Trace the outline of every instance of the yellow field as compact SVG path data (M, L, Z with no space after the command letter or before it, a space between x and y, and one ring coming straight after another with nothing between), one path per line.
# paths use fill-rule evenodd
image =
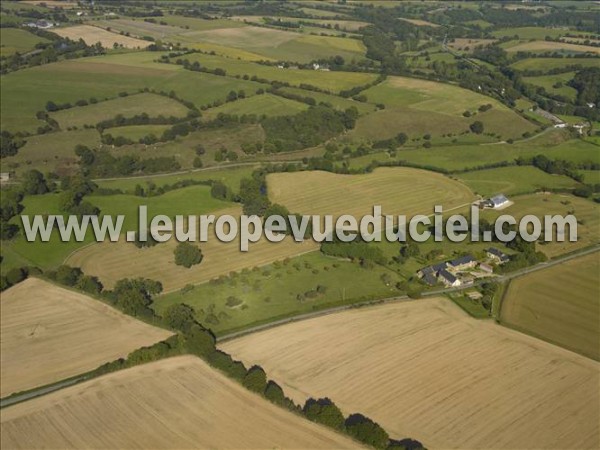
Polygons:
M382 214L405 214L409 216L416 214L433 214L433 205L442 204L445 210L462 205L467 204L475 198L472 192L464 185L437 173L411 168L378 168L370 174L358 175L343 175L320 171L270 174L266 177L271 202L285 205L292 213L313 214L331 214L335 216L349 214L359 218L365 214L372 214L374 205L382 205Z
M423 20L417 19L399 18L399 19L417 26L422 26L439 27L440 25L427 21Z
M223 349L248 364L260 364L296 400L310 396L329 396L345 413L360 411L378 422L395 438L410 436L430 448L507 449L556 449L560 448L597 449L600 445L600 420L599 363L488 321L478 321L469 317L447 299L435 298L348 311L278 327L222 344Z
M496 39L475 39L461 38L457 38L447 44L449 48L456 50L467 50L467 49L472 51L475 47L488 45L492 43L496 42Z
M53 28L52 32L59 35L76 41L81 38L89 45L94 45L99 41L104 48L111 48L116 43L126 48L138 48L142 49L147 47L151 42L110 32L98 27L87 25L77 25L77 26L62 28Z
M26 402L2 410L1 423L1 445L3 449L22 448L32 449L37 448L152 448L156 449L209 448L233 449L252 448L308 448L321 449L344 448L360 448L356 442L274 405L211 368L200 359L192 356L181 356L127 369Z
M71 255L64 263L81 268L86 274L98 276L105 286L112 287L117 280L129 277L144 277L159 281L163 284L163 289L167 292L181 288L187 284L198 284L231 272L263 265L318 249L318 245L311 241L297 243L288 238L279 243L271 243L265 239L250 245L248 252L240 252L239 239L228 243L221 242L211 233L207 243L198 243L204 257L201 263L188 269L174 263L174 250L178 243L175 239L149 248L138 249L135 245L123 241L116 243L102 242L85 247ZM214 212L215 216L230 214L238 218L242 210L238 207Z
M547 41L532 41L505 48L507 52L525 51L551 51L562 50L574 52L588 52L600 54L600 48L598 47L559 42Z
M170 336L170 332L145 324L127 316L96 300L38 279L31 278L4 292L0 301L1 309L0 345L1 351L1 397L54 382L92 370L104 363L123 357L135 349L153 344Z
M600 251L596 253L562 263L556 266L519 277L511 282L502 303L501 320L511 326L578 352L600 361Z

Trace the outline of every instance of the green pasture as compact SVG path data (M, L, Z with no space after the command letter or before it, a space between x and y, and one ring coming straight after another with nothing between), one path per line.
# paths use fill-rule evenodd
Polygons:
M291 69L281 69L275 66L269 66L258 64L248 61L227 58L215 55L193 54L185 56L191 62L198 61L202 66L212 69L220 68L226 71L227 75L240 76L248 75L250 77L255 76L272 81L286 82L294 86L302 84L309 84L333 92L338 92L342 90L369 83L375 79L376 75L372 74L353 72L326 71Z
M355 101L355 100L338 96L329 94L290 87L285 87L280 89L280 91L304 97L311 97L318 103L327 103L340 110L344 110L351 107L356 107L361 115L368 114L376 110L376 106L370 103Z
M15 28L0 28L0 56L5 57L10 56L16 53L20 53L22 54L34 50L36 44L49 42L49 40L35 35L23 29Z
M228 277L219 284L212 282L197 285L187 292L184 290L164 295L156 298L153 306L160 315L170 305L184 303L193 307L199 320L209 326L217 335L282 318L339 305L394 295L397 291L393 285L402 278L379 265L369 269L361 268L359 264L327 257L318 252L313 252L308 254L260 268L240 272ZM297 296L312 290L316 290L318 286L325 286L325 292L314 297L299 300ZM234 307L227 306L228 297L235 297L244 303ZM206 319L212 309L219 323L207 323ZM380 278L387 273L392 281L388 287Z
M114 137L120 136L132 140L136 142L145 137L151 135L158 137L162 136L162 133L171 127L171 125L133 125L129 126L124 126L111 128L104 131Z
M575 76L575 72L560 73L562 74L540 76L536 77L527 77L523 78L524 81L530 84L544 88L548 93L562 96L574 101L578 93L576 89L567 85L567 83ZM558 87L553 87L558 84L562 85Z
M203 113L203 117L209 120L216 118L218 114L222 113L238 115L250 114L271 116L279 116L294 115L308 109L307 104L288 99L283 97L271 94L263 94L227 103L218 107L209 109Z
M545 71L557 68L560 68L571 65L579 65L583 67L600 67L600 58L570 58L531 58L520 60L512 64L511 67L517 70L541 70Z

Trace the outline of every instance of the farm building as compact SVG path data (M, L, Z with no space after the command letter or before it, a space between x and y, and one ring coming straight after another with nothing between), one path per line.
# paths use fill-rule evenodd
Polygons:
M487 273L493 273L493 267L488 264L482 263L479 264L479 269Z
M444 269L440 271L438 275L438 279L448 287L456 287L461 285L461 281L456 277L447 271L447 270Z
M452 269L457 270L462 270L475 267L478 261L470 255L465 256L452 260L449 264Z
M484 206L496 209L506 205L509 203L509 199L503 194L499 194L483 202Z
M510 257L506 254L504 253L500 250L493 247L490 247L490 248L486 250L487 256L491 259L501 264L505 262L509 261Z

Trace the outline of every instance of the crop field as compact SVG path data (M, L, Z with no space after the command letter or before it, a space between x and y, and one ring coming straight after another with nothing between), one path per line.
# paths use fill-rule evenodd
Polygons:
M101 28L88 25L79 25L77 26L62 28L55 28L53 32L59 35L76 41L82 39L89 45L93 45L99 42L104 48L113 48L115 44L126 48L137 49L141 49L145 48L149 45L148 41L125 36L107 31Z
M485 132L495 133L504 138L517 137L525 132L534 130L535 126L500 103L488 97L452 85L422 80L399 77L391 77L382 83L363 92L371 103L382 103L386 105L386 109L360 119L357 123L356 129L351 133L352 137L367 139L380 139L392 137L401 131L411 136L427 133L437 135L448 133L459 133L467 130L470 124L477 120L483 122ZM478 112L478 106L491 104L492 108L485 112ZM470 111L471 117L467 118L463 116L464 111Z
M247 96L253 95L257 88L265 87L259 83L202 73L190 72L178 66L153 62L159 55L151 52L135 53L86 58L58 62L16 72L3 76L2 85L3 99L1 103L2 129L32 131L45 123L35 118L36 112L44 109L47 101L51 100L58 104L94 97L99 100L116 97L121 91L136 92L143 88L149 88L169 92L173 90L180 97L190 101L199 107L217 100L223 101L231 90L244 90Z
M548 41L534 41L530 42L526 42L505 48L507 52L527 51L534 52L558 51L566 53L587 53L600 54L600 48L591 46L560 42Z
M523 80L528 83L537 86L542 87L549 93L562 96L574 101L577 95L577 90L566 83L574 77L575 72L568 72L555 75L549 75L534 77L524 77ZM560 83L561 87L553 87Z
M328 396L346 413L359 410L379 423L395 438L408 435L415 437L431 448L539 448L597 448L600 443L600 394L598 390L598 363L533 338L486 321L471 319L448 299L434 298L347 311L277 327L227 342L221 345L224 350L248 364L260 364L296 402L307 396Z
M92 370L104 363L123 357L137 348L150 345L167 338L173 333L145 324L125 315L102 303L77 292L65 289L35 278L30 278L3 293L1 301L1 368L2 382L0 395L4 397L13 393L41 386Z
M192 356L178 356L120 371L3 410L0 424L2 448L136 448L311 448L320 449L343 448L363 448L350 439L272 404L209 366L199 358Z
M596 252L543 270L528 274L512 280L502 302L501 313L501 321L509 326L557 344L600 361L600 348L598 344L600 340L600 306L598 300L600 296L600 253Z
M480 46L486 46L497 41L494 39L475 39L461 38L457 38L447 44L449 48L458 51L472 51L475 47Z
M251 114L258 116L279 116L294 115L308 109L308 105L304 103L299 102L275 95L271 94L263 94L227 103L218 107L209 109L203 113L203 118L210 120L215 118L221 113L238 115Z
M472 190L479 195L488 196L500 193L516 195L515 194L529 193L543 189L564 189L573 188L579 184L567 176L549 174L541 170L531 166L512 166L462 173L458 176L459 180L463 182Z
M267 181L269 196L272 202L286 206L291 213L330 215L349 214L359 218L366 214L373 214L373 205L381 205L383 214L433 214L433 205L443 205L445 210L466 204L474 199L474 195L467 187L440 174L411 168L378 168L370 174L358 175L343 175L320 171L268 174Z
M240 252L239 238L229 243L219 241L214 234L214 226L209 229L208 243L198 243L203 255L203 261L189 269L174 264L174 250L177 244L176 239L148 248L139 248L123 239L118 243L104 242L84 247L67 257L66 263L72 266L81 267L86 274L98 276L104 285L110 287L121 278L144 277L160 281L166 293L181 288L188 284L199 284L232 272L264 265L290 257L316 250L319 246L312 241L297 243L290 238L278 243L272 243L263 238L259 241L250 245L248 252ZM172 202L168 209L183 215L192 214L207 214L208 212L190 202L187 196L187 210L176 209ZM238 206L219 210L213 209L209 211L217 216L228 214L239 217L242 209ZM114 197L106 197L107 208L113 205ZM170 215L164 208L159 211L163 214ZM146 199L140 197L140 204ZM137 216L129 218L136 221Z
M36 44L49 42L49 40L35 35L25 30L14 28L0 28L0 56L3 57L10 56L18 52L22 54L32 50L34 50Z
M54 171L60 174L71 173L77 169L79 158L75 155L74 150L76 144L86 145L90 148L97 148L100 144L100 136L96 129L81 129L83 130L64 131L27 137L27 143L21 147L16 155L3 158L2 162L3 166L19 174L27 170L36 169L42 172Z
M257 64L247 61L202 54L191 54L186 56L190 62L199 61L201 65L211 69L220 68L225 69L228 75L244 75L255 76L266 79L270 81L277 81L286 82L296 86L303 84L308 84L334 92L338 92L342 90L369 83L377 77L372 74L353 72L345 72L333 71L329 72L312 70L290 69L280 69L276 67ZM310 92L306 95L310 96Z
M84 106L66 109L51 113L50 116L58 122L61 128L74 127L82 127L85 125L95 125L104 120L112 119L118 114L128 118L145 113L152 117L157 117L161 115L165 117L174 117L181 118L186 116L188 109L179 102L167 97L150 93L138 93L140 94L131 95Z
M480 216L491 221L503 214L510 214L519 220L524 216L529 214L537 216L543 222L544 215L554 215L559 214L563 216L574 214L578 221L576 242L553 242L541 244L537 243L537 249L551 258L593 245L600 243L600 205L590 200L565 194L558 194L541 193L520 196L511 198L515 203L504 210L483 210Z
M439 25L425 20L418 19L400 18L400 20L419 26L424 26L435 27L433 28L439 27Z
M252 326L267 323L274 320L322 309L378 298L395 296L398 292L394 285L403 278L393 275L387 267L377 266L367 270L357 263L333 258L316 251L266 266L258 270L244 270L217 283L206 283L187 289L177 291L158 297L152 307L161 315L170 305L183 303L193 307L200 322L208 325L218 336ZM242 302L237 305L229 306L228 302L232 297ZM391 278L387 285L381 277L385 274ZM314 291L321 285L320 291L306 296L307 291ZM397 244L394 248L398 253Z

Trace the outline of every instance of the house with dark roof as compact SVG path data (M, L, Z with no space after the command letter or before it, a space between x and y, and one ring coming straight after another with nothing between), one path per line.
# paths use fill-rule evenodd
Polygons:
M450 261L449 265L452 269L457 270L462 270L475 267L478 261L470 255L467 255Z
M501 264L510 260L509 256L498 249L493 247L489 247L486 251L488 257L493 260L500 264Z
M449 272L444 269L439 272L438 276L438 280L445 284L448 287L454 287L459 286L461 285L461 281Z
M430 273L426 273L422 278L423 281L430 286L433 286L437 284L438 280L435 275L436 274Z
M484 206L496 209L506 205L509 203L509 199L503 194L499 194L497 195L492 197L488 199L483 202Z

